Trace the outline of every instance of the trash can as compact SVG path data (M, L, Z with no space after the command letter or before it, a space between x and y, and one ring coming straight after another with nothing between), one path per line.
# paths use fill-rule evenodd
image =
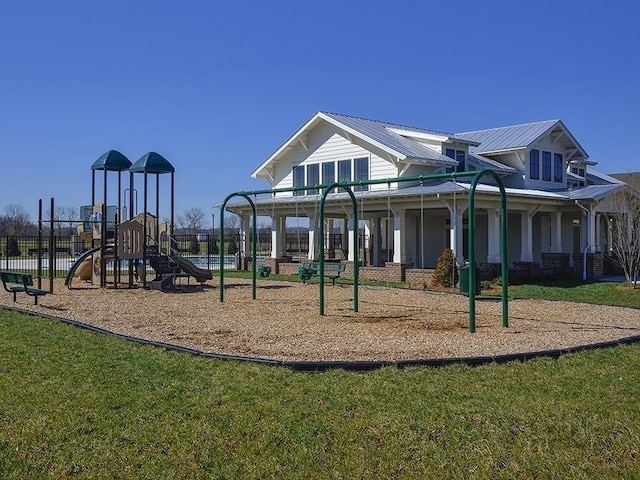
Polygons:
M459 275L460 289L460 293L469 296L470 266L469 262L464 262L466 263L459 268L460 277ZM479 274L477 266L476 266L474 271L475 275L475 294L478 295L481 293L481 283Z

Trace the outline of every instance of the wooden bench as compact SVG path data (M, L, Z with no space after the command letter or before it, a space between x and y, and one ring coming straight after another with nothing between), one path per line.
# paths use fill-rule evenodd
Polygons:
M27 274L12 272L0 272L0 277L2 281L4 288L7 292L13 293L13 299L16 303L16 294L19 292L23 292L34 297L34 304L37 305L39 296L43 296L50 293L49 291L33 287L33 279L31 275Z
M335 285L336 278L339 278L341 273L345 271L346 264L339 262L324 262L324 277L332 280L332 284ZM319 262L312 262L304 264L298 268L298 273L303 283L315 276L319 275L320 269Z

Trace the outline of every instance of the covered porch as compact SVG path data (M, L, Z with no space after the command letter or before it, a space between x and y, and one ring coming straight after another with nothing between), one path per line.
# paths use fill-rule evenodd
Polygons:
M306 195L278 194L254 198L259 217L266 218L271 240L264 263L278 273L297 273L297 262L317 259L323 247L325 259L347 262L346 276L353 270L348 266L355 261L354 242L356 237L361 278L406 282L428 283L431 271L445 248L452 249L457 265L463 265L469 254L468 235L468 184L446 182L430 185L420 185L383 191L355 191L358 222L354 223L353 206L347 193L330 194L325 202L324 239L319 238L319 193L310 190ZM608 229L605 214L597 211L595 203L569 201L564 198L536 199L508 196L507 241L509 266L520 276L580 275L584 258L589 266L588 278L601 276L602 261L597 259L607 248ZM493 191L476 193L475 256L482 277L489 279L500 275L500 198ZM251 210L247 203L235 202L227 208L240 217L241 244L240 249L246 259L250 258L250 228Z

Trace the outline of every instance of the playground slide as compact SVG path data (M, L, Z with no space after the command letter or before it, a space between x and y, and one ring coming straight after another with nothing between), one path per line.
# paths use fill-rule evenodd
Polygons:
M178 256L175 260L177 261L179 267L182 271L195 278L198 282L202 283L213 278L213 275L211 271L206 269L202 269L198 267L188 260Z
M77 271L78 275L82 277L87 273L86 270L88 264L88 274L91 275L91 258L93 253L100 250L100 246L86 251L80 255L76 261L69 270L65 279L65 285L70 287L73 278Z
M82 280L90 280L92 277L92 263L91 258L87 258L76 268L76 275Z

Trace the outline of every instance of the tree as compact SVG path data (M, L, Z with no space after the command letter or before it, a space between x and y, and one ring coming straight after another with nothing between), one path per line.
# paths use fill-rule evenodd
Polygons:
M219 250L217 241L215 237L213 236L212 236L208 238L208 254L212 255L216 255L219 254Z
M189 253L194 254L198 254L200 250L200 246L198 241L196 235L192 235L190 238L189 243Z
M7 256L10 257L17 257L21 256L21 252L17 238L15 236L11 236L8 238L7 249Z
M3 230L1 233L11 235L26 235L35 233L37 229L35 225L31 222L29 214L21 205L15 204L9 204L4 207L5 214L2 219L1 225Z
M436 285L439 285L445 287L453 287L457 284L458 278L458 271L456 267L455 259L452 249L446 248L439 257L437 264L433 272L432 282Z
M236 215L227 211L225 214L224 221L225 233L238 233L240 224L240 218Z
M610 243L609 247L615 263L623 270L627 284L631 288L635 289L640 271L640 195L638 191L625 187L613 194L609 201L609 212L608 216L610 236Z
M187 210L182 214L177 216L176 223L186 234L197 234L200 230L204 228L205 222L205 214L199 207L194 207Z
M78 220L78 208L67 206L56 205L54 208L53 218L55 223L55 231L60 235L65 229L73 231L74 225ZM49 208L46 213L47 218L50 218L51 213Z

